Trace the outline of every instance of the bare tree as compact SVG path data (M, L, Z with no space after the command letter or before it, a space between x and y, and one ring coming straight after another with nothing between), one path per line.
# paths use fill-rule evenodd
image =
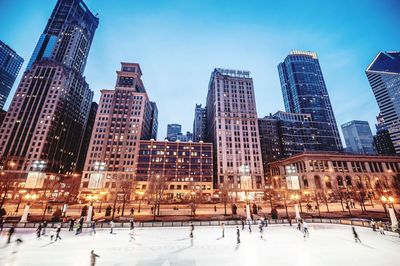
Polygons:
M3 194L0 205L0 210L1 210L3 206L8 192L13 189L13 183L12 179L9 174L5 174L3 171L0 175L0 186L1 190L0 191L0 195L2 195Z
M118 196L121 195L122 195L123 204L122 209L121 216L124 216L124 212L125 208L126 200L129 199L131 194L134 189L134 184L133 180L121 180L120 178L116 184L116 191L113 206L112 219L114 219L117 201L118 201Z
M154 207L153 212L153 219L155 220L156 215L159 216L160 214L160 208L161 202L163 198L167 183L167 181L164 175L160 175L156 174L157 175L152 175L149 180L149 184L147 192L150 198L153 202Z

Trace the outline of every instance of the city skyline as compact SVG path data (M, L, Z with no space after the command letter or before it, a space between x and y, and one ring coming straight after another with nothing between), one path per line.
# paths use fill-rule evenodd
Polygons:
M88 7L95 13L99 13L101 24L96 34L85 72L86 79L95 94L94 101L99 102L100 89L111 89L114 85L114 76L110 75L118 66L121 61L131 61L140 63L145 73L143 78L150 96L158 105L160 115L158 140L165 138L167 123L178 123L183 125L183 132L190 130L193 122L193 109L196 103L204 105L209 75L215 67L251 70L254 84L258 116L262 117L280 110L284 110L278 75L276 67L292 49L309 50L317 52L338 125L353 120L366 120L372 125L379 110L364 72L370 62L380 50L395 50L394 44L399 42L400 37L389 35L399 19L395 17L396 3L391 1L360 6L355 3L346 4L346 11L325 3L326 10L318 2L305 6L298 4L265 4L257 1L251 6L242 7L238 1L229 4L187 3L180 1L167 2L162 1L155 5L140 3L127 3L116 6L111 3L99 3L92 0L87 2ZM25 59L22 69L25 69L40 34L56 1L26 3L26 8L17 12L18 4L12 1L3 1L0 5L5 14L0 20L3 24L7 21L8 27L0 29L0 38L12 47ZM371 21L367 19L378 9L386 8L385 19ZM351 26L339 22L351 19L358 22ZM181 104L175 105L165 99L173 97ZM180 63L180 68L169 66L171 61ZM313 20L308 20L307 14L315 16ZM10 95L14 93L18 82L16 82ZM248 38L237 38L245 33ZM218 15L225 12L223 19ZM30 30L25 31L28 23ZM6 108L12 98L9 97ZM277 8L284 11L275 12ZM302 16L295 16L296 12Z

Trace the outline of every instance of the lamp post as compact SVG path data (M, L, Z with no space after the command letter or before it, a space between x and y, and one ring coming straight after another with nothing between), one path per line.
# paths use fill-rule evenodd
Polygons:
M142 212L141 211L141 204L142 198L144 194L144 192L142 191L138 191L136 192L139 196L139 200L138 213Z
M36 200L37 196L34 192L33 194L29 194L25 195L25 199L27 200L27 205L25 206L23 214L20 221L22 223L24 223L28 221L28 218L30 206L30 201L32 201Z

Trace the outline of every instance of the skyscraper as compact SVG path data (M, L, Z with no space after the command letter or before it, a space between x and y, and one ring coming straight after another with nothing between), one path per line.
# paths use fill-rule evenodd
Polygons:
M312 52L296 51L291 51L284 61L278 65L278 69L283 96L285 108L287 112L294 113L310 114L318 129L317 134L318 141L322 146L324 151L342 151L342 146L336 122L327 90L316 53Z
M396 152L396 154L400 154L400 52L396 51L397 52L379 52L378 54L367 68L366 70L366 74L386 125L388 130Z
M207 140L214 144L214 181L219 189L227 189L235 197L237 196L243 199L247 196L255 197L257 190L264 189L265 181L263 175L263 168L261 156L261 152L254 90L253 85L253 81L248 71L233 70L216 68L212 73L210 78L207 99Z
M14 83L17 76L19 72L24 60L17 53L4 43L0 39L0 109L3 109L5 103Z
M178 134L182 134L181 127L183 127L179 124L168 124L167 127L167 139L170 141L175 141L177 140L177 136Z
M368 122L366 121L353 120L342 125L341 126L346 145L350 152L354 153L363 154L375 154L373 136Z
M148 101L145 108L143 121L144 121L141 137L142 140L148 140L152 139L156 140L157 138L158 124L158 110L157 106L155 102Z
M388 130L383 117L381 113L380 112L376 118L377 119L376 128L377 131L375 136L374 137L374 143L377 153L381 155L395 155L396 153Z
M207 125L207 114L206 107L202 107L202 105L200 104L196 104L195 109L194 119L193 126L193 140L194 142L198 142L202 140L204 141L205 140Z
M40 38L30 61L29 65L20 82L0 130L0 149L1 163L6 171L16 170L15 173L20 177L27 178L25 188L38 188L46 177L38 174L39 171L56 174L70 174L75 171L82 140L92 100L93 94L84 78L83 73L92 40L99 21L81 0L59 0L56 5L43 33Z
M270 115L263 118L258 118L258 123L260 139L260 144L262 156L264 174L268 173L268 163L277 160L281 158L281 147L279 129L278 124L278 120Z
M140 66L136 63L121 63L121 70L117 72L117 78L115 89L107 89L101 90L101 96L84 168L81 184L81 197L99 189L104 189L108 191L108 198L114 198L118 195L124 195L125 199L132 197L131 192L133 191L132 187L135 181L135 177L137 166L139 143L145 129L144 125L148 124L146 113L149 101L145 88L141 79L142 73Z

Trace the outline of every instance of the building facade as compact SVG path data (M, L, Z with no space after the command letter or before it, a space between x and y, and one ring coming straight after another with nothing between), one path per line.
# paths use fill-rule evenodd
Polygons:
M368 197L376 197L389 194L399 193L400 185L400 162L399 157L393 156L355 155L336 153L314 153L306 152L285 159L270 163L269 182L270 186L276 190L285 190L289 193L294 193L299 194L303 200L308 197L317 195L322 198L331 197L343 199L349 197L360 200L367 200Z
M374 59L368 67L366 73L368 79L386 125L396 152L396 154L400 154L400 75L400 52L380 52Z
M165 138L169 141L175 141L177 140L177 136L178 134L182 134L182 126L179 124L168 124L167 127L167 138Z
M59 0L56 5L31 59L29 66L23 75L0 130L0 150L1 164L4 171L16 178L20 178L25 188L42 188L46 178L54 179L54 175L70 175L75 172L79 153L92 101L93 94L84 78L83 73L92 40L99 21L90 11L82 1Z
M383 155L395 155L396 153L395 149L390 136L389 130L388 130L383 117L381 113L380 112L376 118L378 122L375 124L376 128L376 135L374 135L374 142L375 148L378 154Z
M264 174L266 175L268 172L268 163L278 160L282 157L281 148L281 139L279 133L278 120L270 115L263 118L259 118L258 121L260 140L261 151L263 164Z
M144 119L151 119L151 116L146 116L146 108L149 104L149 100L145 88L141 79L142 73L139 64L133 63L121 63L121 70L117 71L117 78L114 90L105 89L101 91L101 95L89 146L83 173L80 193L83 198L89 194L101 191L106 191L108 199L117 198L129 199L133 197L132 192L136 173L140 139L145 129L144 125L149 123Z
M154 176L158 176L161 180L165 180L165 189L163 197L170 200L190 200L194 195L203 200L209 199L213 194L213 184L212 180L213 174L212 147L212 143L194 142L186 142L154 141L149 141L141 140L140 144L137 169L136 178L136 189L149 197L149 184Z
M295 51L291 51L284 61L278 65L278 69L285 108L286 112L295 113L310 114L314 122L318 129L317 135L318 141L323 146L323 150L328 151L342 151L342 146L335 118L327 90L318 59L317 54L313 52Z
M368 122L366 121L353 120L342 125L341 126L346 145L346 149L347 147L351 153L364 154L376 154L373 137L370 127Z
M259 134L253 81L248 71L242 71L216 68L212 73L209 84L207 99L207 141L214 143L214 176L215 188L222 190L227 190L234 197L238 197L243 199L247 196L252 197L257 197L257 192L264 189L264 177Z
M196 104L195 109L194 119L193 126L193 141L195 142L204 141L206 136L207 124L207 112L206 107L202 107L202 105L200 104Z
M16 52L3 42L0 39L0 109L3 109L5 103L20 70L24 60Z

